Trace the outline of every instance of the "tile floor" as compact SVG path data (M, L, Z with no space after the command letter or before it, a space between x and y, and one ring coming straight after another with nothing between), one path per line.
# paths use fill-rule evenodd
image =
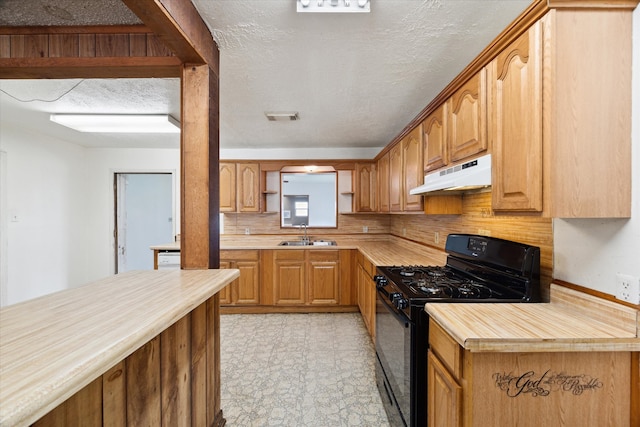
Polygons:
M389 426L375 382L374 364L375 351L359 313L332 313L328 314L239 314L221 315L221 400L223 412L229 427L267 426L323 427L352 426L385 427Z

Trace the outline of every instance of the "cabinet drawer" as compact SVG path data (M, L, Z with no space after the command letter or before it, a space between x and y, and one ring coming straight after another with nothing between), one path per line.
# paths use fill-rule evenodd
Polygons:
M367 274L372 277L376 274L376 266L372 263L359 251L357 253L357 260L358 264L360 264Z
M220 259L238 261L238 260L255 261L259 260L259 250L220 250Z
M339 261L340 257L339 254L339 250L309 250L309 261Z
M443 328L434 321L430 319L429 324L429 342L431 351L433 351L456 379L460 378L462 374L462 352L461 348L455 340L442 329Z

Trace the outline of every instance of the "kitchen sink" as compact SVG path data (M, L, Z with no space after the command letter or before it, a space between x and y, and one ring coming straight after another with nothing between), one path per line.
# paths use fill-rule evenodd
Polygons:
M291 241L283 241L278 244L278 246L336 246L336 241L332 240L312 240L308 241L300 240L295 240Z

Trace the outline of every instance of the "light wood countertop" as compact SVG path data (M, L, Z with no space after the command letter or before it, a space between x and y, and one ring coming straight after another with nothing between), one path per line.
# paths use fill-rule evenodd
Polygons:
M220 235L220 250L256 250L267 249L290 250L310 250L353 249L360 250L375 266L404 265L444 265L446 261L446 254L442 251L387 234L376 234L336 235L317 233L310 233L312 239L336 240L337 246L277 246L282 240L297 240L299 236L295 235ZM151 250L180 250L179 243L169 243L150 246Z
M81 287L70 289L0 309L0 426L11 426L29 424L45 414L198 306L240 275L237 269L224 270L197 270L141 271L118 274Z
M551 303L502 304L488 303L458 304L454 303L426 304L426 312L465 349L474 352L568 352L591 351L640 351L640 338L638 338L638 310L597 298L555 285L551 285Z

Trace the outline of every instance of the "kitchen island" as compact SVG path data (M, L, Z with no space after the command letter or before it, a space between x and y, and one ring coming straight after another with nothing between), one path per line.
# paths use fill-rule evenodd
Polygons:
M43 425L143 425L172 425L186 420L208 425L224 424L219 408L219 349L218 292L239 276L238 270L177 270L173 271L141 271L118 274L81 287L70 289L0 309L0 426Z
M542 425L575 426L579 425L634 426L640 422L640 385L639 364L640 340L638 336L639 314L638 309L602 299L564 287L551 284L551 303L528 304L427 304L425 309L430 316L428 402L429 425L462 425L466 426L499 425L537 426Z

